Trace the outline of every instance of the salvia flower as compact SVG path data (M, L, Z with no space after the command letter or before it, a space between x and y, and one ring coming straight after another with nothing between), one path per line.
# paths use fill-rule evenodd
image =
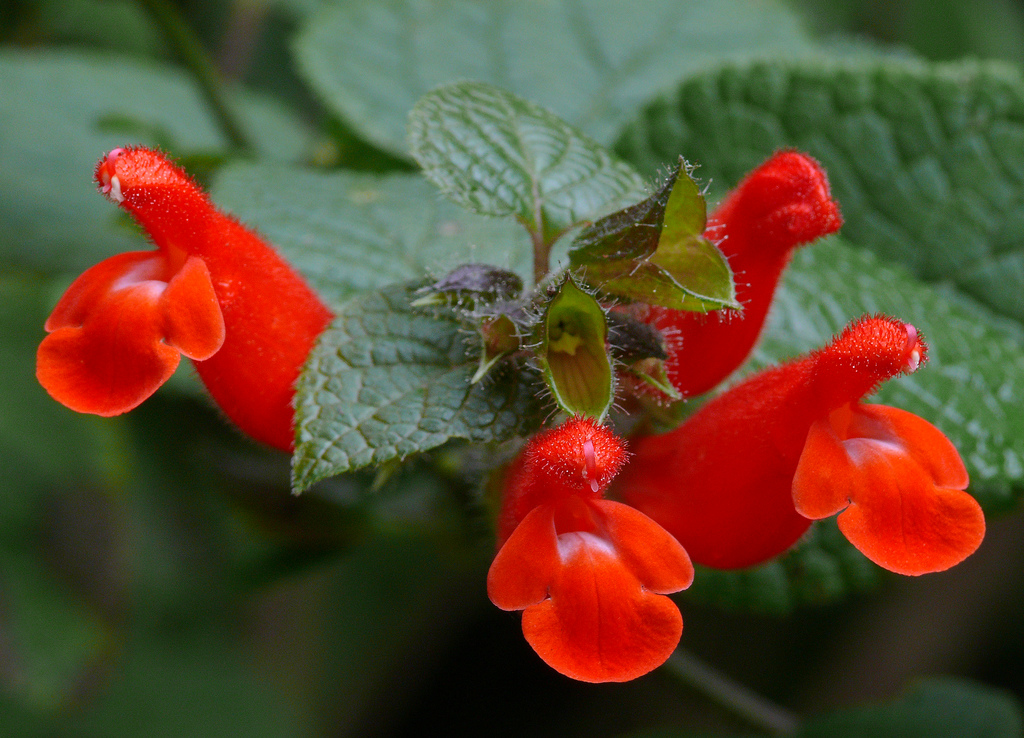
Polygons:
M313 343L331 319L331 313L299 275L260 236L215 208L201 188L161 153L144 147L111 150L98 164L95 176L101 191L137 220L157 247L155 251L126 253L107 259L79 276L56 305L44 328L49 332L37 351L37 378L53 397L73 410L107 416L128 412L148 397L172 375L182 354L194 360L199 376L223 412L251 437L287 451L293 447L293 386Z
M624 444L611 430L586 418L574 417L560 426L534 436L507 471L498 528L499 549L488 574L488 593L493 603L503 610L523 610L522 628L528 642L545 662L568 677L589 682L626 681L641 676L662 664L674 650L682 633L682 618L676 605L664 595L687 588L693 579L693 567L681 545L651 519L624 504L602 499L603 493L626 459Z
M857 320L827 346L792 362L761 372L707 403L684 424L670 433L641 439L634 444L635 458L622 474L620 491L624 500L650 516L678 539L697 563L727 570L761 563L788 549L814 520L839 513L838 526L850 541L871 560L894 572L913 575L945 570L972 554L983 539L985 523L979 504L965 491L969 477L954 446L937 428L909 412L860 402L888 378L916 371L926 358L926 346L913 326L880 315Z
M837 231L842 224L839 206L832 198L826 173L812 157L796 151L786 150L777 153L747 175L710 216L705 234L725 255L735 276L737 300L743 304L742 314L720 311L706 315L657 307L651 308L645 319L668 336L669 356L666 362L666 372L673 385L682 395L695 396L711 390L742 364L757 341L779 280L795 249Z

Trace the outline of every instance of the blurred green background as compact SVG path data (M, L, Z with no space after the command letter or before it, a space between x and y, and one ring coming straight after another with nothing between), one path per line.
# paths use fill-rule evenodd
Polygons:
M745 729L743 722L660 671L630 685L575 684L545 667L522 641L517 615L500 612L487 601L484 578L494 546L468 460L460 449L446 449L382 479L368 473L330 480L298 498L289 493L289 459L251 444L222 422L186 368L151 401L125 417L102 419L77 415L51 401L34 380L34 354L47 312L80 269L114 252L140 247L139 235L92 191L91 166L107 148L138 138L168 147L209 184L223 163L241 158L380 172L411 169L402 156L369 143L316 95L295 62L295 37L312 29L329 0L36 0L0 1L0 736L392 736L417 734L614 736L675 725L665 736ZM1024 517L1016 513L992 520L983 549L951 573L914 580L880 577L879 585L843 601L779 615L722 609L680 595L686 649L769 698L807 715L893 697L922 675L967 677L1024 699ZM826 50L869 47L938 61L973 56L1024 64L1024 3L1009 0L791 1L791 16ZM225 133L182 64L181 47L168 37L167 12L191 30L231 88L251 139L244 148ZM358 3L373 29L373 3Z

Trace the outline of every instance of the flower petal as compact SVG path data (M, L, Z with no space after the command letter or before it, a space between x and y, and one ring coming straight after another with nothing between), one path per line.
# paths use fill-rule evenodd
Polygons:
M848 436L853 437L864 437L898 439L900 444L927 472L937 486L965 490L969 483L968 473L958 452L952 442L934 425L914 414L904 410L888 406L858 404L852 416Z
M487 590L492 603L503 610L521 610L547 599L549 586L554 580L560 564L554 518L554 507L549 504L542 504L531 510L504 543L490 566L487 578Z
M115 415L131 410L147 398L172 375L180 360L178 351L163 342L163 323L160 304L166 283L145 277L155 268L150 254L147 260L139 260L137 254L124 254L85 272L71 287L59 303L47 325L52 331L41 343L37 353L37 378L52 397L73 410L105 416Z
M813 519L828 517L846 508L838 518L839 527L849 540L872 561L892 571L912 575L945 570L963 560L979 547L986 526L980 506L970 495L957 489L967 486L967 474L953 446L937 428L910 413L885 406L858 405L851 410L843 409L812 425L793 483L794 502L799 513Z
M854 487L863 481L834 427L830 419L822 419L811 425L792 483L792 494L796 510L800 515L813 520L829 517L838 513L849 505L851 497L855 496Z
M838 518L839 528L855 547L877 564L896 573L912 575L943 571L961 562L976 550L984 537L985 521L980 505L967 492L935 486L924 469L908 455L883 452L874 455L870 462L863 465L862 472L868 474L866 486L870 485L870 494L858 496Z
M190 257L169 282L161 301L165 319L165 337L168 343L187 357L198 360L208 359L220 349L225 339L225 328L222 314L207 267L199 257Z
M619 682L634 679L661 665L675 649L682 632L682 619L678 609L669 598L646 590L608 542L591 533L577 532L560 535L559 547L563 561L550 588L550 598L525 610L523 617L523 631L526 639L544 661L561 673L578 680L590 682Z
M674 593L688 588L693 581L694 569L689 557L684 549L672 536L646 515L627 505L607 500L595 500L589 503L596 511L624 566L634 574L645 589L660 594Z
M81 326L89 314L122 279L127 283L150 279L166 281L166 261L160 252L156 251L129 252L113 256L91 267L76 278L59 300L45 323L45 330L51 332L59 328Z

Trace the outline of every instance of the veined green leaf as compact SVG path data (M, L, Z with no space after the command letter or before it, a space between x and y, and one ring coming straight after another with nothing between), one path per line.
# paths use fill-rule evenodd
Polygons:
M470 382L477 368L479 347L467 345L468 333L451 311L416 310L409 305L419 284L390 286L355 298L341 307L336 318L314 347L298 383L296 402L297 445L293 461L293 486L300 491L322 478L432 449L452 439L465 439L479 443L504 440L530 431L538 415L536 386L528 386L521 371L474 384Z
M451 200L476 213L493 216L515 216L536 237L550 244L560 233L577 224L596 217L630 197L639 197L645 186L640 176L588 137L543 108L489 84L465 81L435 89L418 101L409 117L410 149L426 175Z
M309 17L295 44L300 70L327 106L373 144L398 155L406 155L405 128L408 111L423 94L438 85L459 80L473 79L495 84L553 110L603 143L612 141L616 132L646 100L688 75L721 61L786 56L807 52L811 44L797 17L782 3L771 0L646 0L637 4L611 0L453 0L347 0L343 3L325 4L322 11Z
M673 93L653 101L619 140L616 150L648 174L681 155L700 164L700 173L719 189L734 183L778 148L795 147L816 156L826 168L845 220L843 234L850 242L870 248L881 257L901 263L924 282L952 282L961 291L1002 314L1024 322L1024 126L1024 79L1017 68L996 64L963 63L938 65L863 58L841 62L780 62L721 68L686 79Z
M465 262L494 264L516 270L521 276L530 274L530 245L525 233L514 223L478 216L438 198L435 189L420 176L404 174L381 175L344 172L321 173L284 166L260 164L232 164L222 170L213 187L213 200L267 237L330 303L340 304L357 292L378 288L395 282L421 278L429 273L439 275Z

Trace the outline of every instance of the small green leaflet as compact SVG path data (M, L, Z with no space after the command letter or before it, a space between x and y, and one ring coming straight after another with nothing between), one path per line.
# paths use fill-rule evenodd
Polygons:
M515 216L536 239L549 244L570 227L593 218L643 193L644 183L633 169L616 158L601 146L545 109L493 86L476 82L463 82L437 88L418 101L408 118L411 151L426 175L451 200L476 213L493 216Z
M681 158L676 167L653 194L641 202L606 216L581 232L574 242L576 248L569 252L570 265L574 268L582 267L586 281L604 293L680 310L706 311L726 307L739 309L732 274L727 261L717 247L703 236L706 223L706 205L702 194L687 170L686 164Z
M495 366L483 382L470 383L478 364L479 346L468 345L472 333L464 328L452 310L416 310L410 306L422 282L391 286L356 297L341 307L336 318L314 347L298 383L296 401L297 444L293 460L293 487L298 492L327 477L433 449L452 439L465 439L475 443L500 441L533 431L539 412L537 386L527 383L520 367L505 375Z

